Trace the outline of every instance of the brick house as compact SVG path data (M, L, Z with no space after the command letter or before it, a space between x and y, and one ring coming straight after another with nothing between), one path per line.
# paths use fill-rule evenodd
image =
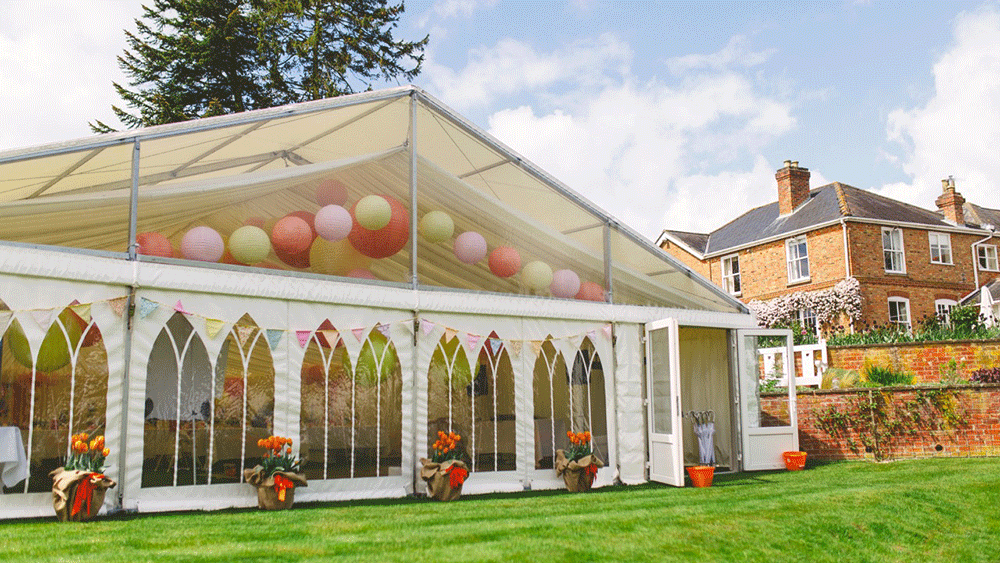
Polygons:
M981 207L965 201L950 178L942 181L943 191L935 202L938 211L931 211L837 182L810 190L810 171L789 160L776 174L778 201L754 209L708 234L664 230L656 245L743 301L766 301L792 293L825 290L852 276L859 281L862 300L861 323L876 324L891 322L911 326L927 316L946 311L979 287L1000 277L998 257L1000 210ZM809 309L797 311L803 326L816 327L815 314Z

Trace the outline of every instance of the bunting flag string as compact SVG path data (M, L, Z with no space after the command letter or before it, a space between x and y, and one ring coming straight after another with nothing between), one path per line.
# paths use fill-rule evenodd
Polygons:
M540 354L542 347L543 341L531 340L530 344L533 351L536 356Z
M380 333L388 339L390 336L390 328L388 324L379 324L375 327Z
M271 351L275 350L280 342L283 336L285 331L280 329L267 329L266 334L267 338Z
M159 308L159 304L157 302L147 299L144 297L140 299L140 304L138 313L140 319L145 319L148 315L152 313Z
M245 346L250 338L253 334L257 327L242 325L237 325L235 328L241 347Z
M503 346L503 342L497 338L488 338L488 344L493 354L497 354Z
M31 311L32 318L36 321L43 331L48 329L51 323L53 311L52 309L37 309Z
M448 343L457 336L458 332L457 330L450 328L446 328L445 333L445 342Z
M366 328L355 328L351 330L351 331L359 343L362 341L366 332Z
M610 340L612 337L612 326L610 323L605 325L602 329L604 333L606 338Z
M332 348L336 348L340 338L339 332L336 330L322 330L318 331L326 342L326 346Z
M422 332L426 335L430 334L434 329L436 325L432 322L424 319L420 319L420 324Z
M515 357L520 357L522 351L523 341L515 340L510 342L511 349Z
M78 303L70 306L70 309L86 323L88 324L91 322L92 318L91 304L82 304Z
M295 332L300 347L304 348L309 340L311 335L311 331L305 330L297 330Z
M126 296L121 297L109 300L108 303L110 307L117 317L121 318L123 316L127 303L128 297Z
M225 322L221 320L217 319L206 318L205 322L206 326L206 332L210 339L215 339L218 334L222 331L225 326Z
M174 306L174 310L181 313L185 315L191 315L191 313L185 310L185 309L181 301L182 300L178 300Z
M480 341L481 337L480 335L473 334L469 333L466 337L466 344L470 352L474 351L474 350Z

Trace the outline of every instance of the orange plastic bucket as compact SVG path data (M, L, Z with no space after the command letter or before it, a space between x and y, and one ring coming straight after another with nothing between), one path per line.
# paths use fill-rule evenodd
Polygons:
M787 469L791 471L802 470L804 469L807 455L807 452L795 451L783 452L783 459Z
M714 474L714 466L692 466L686 468L694 487L711 487Z

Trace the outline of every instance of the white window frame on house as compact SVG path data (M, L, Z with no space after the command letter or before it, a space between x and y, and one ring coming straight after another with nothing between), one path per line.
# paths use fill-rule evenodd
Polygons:
M928 232L931 263L949 265L953 265L950 237L950 233Z
M796 283L810 281L807 240L805 236L800 236L792 239L788 239L785 244L786 254L786 263L788 272L788 283Z
M723 286L726 291L732 295L737 296L741 296L741 277L738 253L721 258L721 263ZM735 268L732 267L735 263Z
M820 336L819 323L814 310L808 307L804 307L796 312L797 318L800 325L805 329L818 337Z
M894 296L888 298L888 304L889 322L904 327L907 331L911 331L911 325L910 302L908 298ZM903 305L903 312L905 312L905 319L900 313L899 308L899 304Z
M1000 264L998 264L998 254L996 245L978 245L977 250L977 257L979 268L980 270L989 271L1000 271Z
M952 309L958 305L957 301L950 299L935 299L935 314L946 324L950 324L950 314Z
M903 234L902 229L895 227L883 227L881 230L882 235L883 261L886 273L906 274L905 255L905 251L903 241ZM895 241L893 236L898 234L899 249L895 248ZM887 233L890 247L886 248L887 237ZM889 266L898 266L897 270ZM898 260L898 265L896 264L896 260Z

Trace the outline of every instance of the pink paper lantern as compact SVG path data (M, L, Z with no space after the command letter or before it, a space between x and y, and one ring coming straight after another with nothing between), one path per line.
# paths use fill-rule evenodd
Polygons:
M287 214L286 217L297 217L302 219L309 225L312 232L312 239L319 235L314 226L315 214L302 210Z
M575 296L576 299L601 302L605 301L604 288L599 284L590 281L586 281L581 283L579 292Z
M266 219L262 217L258 216L254 216L249 218L244 221L244 226L254 226L263 229L267 231L265 227Z
M357 268L352 270L347 273L347 277L351 278L376 280L378 279L370 270L362 268Z
M329 241L337 241L346 238L350 233L353 227L353 221L349 211L339 205L327 205L319 210L315 216L314 227L319 236Z
M386 195L381 195L390 204L391 214L389 222L382 229L370 230L365 228L355 219L348 238L352 246L362 254L371 258L380 259L395 255L409 242L410 224L409 211L398 200ZM352 216L356 216L357 202L351 212Z
M491 272L498 277L505 278L512 276L520 270L521 266L521 258L518 252L515 248L508 246L499 246L490 253L488 262Z
M474 264L480 262L487 255L487 245L483 236L477 232L471 231L467 231L456 237L454 244L454 255L462 262L468 264Z
M144 255L170 258L174 257L172 243L162 234L155 232L145 232L137 235L138 253Z
M303 219L296 216L289 215L277 221L271 232L271 243L276 252L280 251L288 255L297 255L308 249L313 239L312 234L312 227Z
M225 244L220 234L210 227L203 226L193 228L186 232L181 241L181 253L185 259L212 262L218 262L222 257L225 250Z
M550 286L550 290L553 296L564 298L573 298L579 293L581 285L581 281L578 275L574 271L566 269L558 270L553 273L553 280Z
M316 189L316 202L322 207L329 205L335 205L344 206L348 198L348 191L346 186L338 180L334 179L329 179L319 184Z

